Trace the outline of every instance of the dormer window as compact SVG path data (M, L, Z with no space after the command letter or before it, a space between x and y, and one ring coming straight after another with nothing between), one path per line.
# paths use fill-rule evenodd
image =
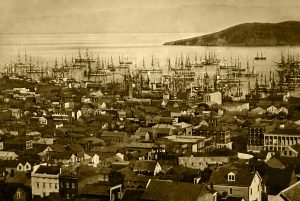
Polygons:
M228 181L235 181L235 174L231 172L228 174Z

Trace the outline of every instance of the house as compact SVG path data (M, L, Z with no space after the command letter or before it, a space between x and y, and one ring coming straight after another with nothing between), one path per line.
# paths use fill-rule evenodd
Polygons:
M17 171L23 171L24 172L31 171L31 167L32 167L30 163L28 162L24 163L26 162L20 162L17 167Z
M231 112L236 112L249 111L250 105L249 107L249 103L224 103L226 104L222 104L224 105L222 106L224 110Z
M155 138L159 138L164 136L168 136L176 134L178 129L174 126L167 124L157 124L153 126L152 127L153 137Z
M208 103L221 105L222 103L222 96L221 92L214 92L212 93L207 93L203 95L203 102Z
M33 126L43 125L47 125L48 122L46 118L44 117L30 117L29 120L29 124Z
M221 194L225 193L231 197L241 197L248 201L254 201L252 200L261 201L262 199L262 194L264 190L261 177L258 172L251 171L247 164L237 163L230 163L232 164L227 164L217 168L212 174L209 180L209 183L215 191Z
M36 140L41 138L42 136L43 135L39 132L35 131L27 133L26 132L26 136L28 136Z
M288 109L285 107L281 107L278 109L278 113L282 113L286 115L288 115Z
M90 158L90 163L88 163L93 165L91 166L97 167L97 166L100 162L100 156L96 153L92 152L87 154Z
M51 192L52 193L59 193L59 176L61 172L61 171L60 167L56 166L49 166L46 164L42 164L40 165L34 166L33 170L31 174L31 178L32 194L33 197L37 196L44 197L49 196Z
M266 110L268 113L273 115L278 114L278 110L277 107L276 107L272 105L273 106L268 107Z
M17 159L19 155L12 151L0 151L0 160L17 160Z
M63 173L59 175L59 193L60 197L69 200L69 199L73 200L77 197L78 197L79 192L78 191L78 176L67 173Z
M208 190L204 184L198 184L178 182L174 182L169 180L154 180L150 179L148 183L141 200L144 201L151 201L155 200L164 201L172 201L176 200L185 201L214 201L218 198L215 192L214 194Z
M266 126L262 125L253 125L249 127L248 132L249 136L248 140L247 149L248 153L249 151L256 152L260 152L264 147L264 135L266 130Z
M281 156L286 157L300 157L300 144L296 143L298 144L295 144L291 146L285 147L280 153Z
M263 176L266 188L266 192L268 196L268 200L270 200L277 195L283 190L296 183L297 179L295 174L292 168L288 167L284 167L278 166L281 168L278 168L273 165L272 164L273 167L268 166L265 171L266 172L264 176Z
M257 107L251 110L252 115L253 114L258 115L262 115L266 113L266 110L260 107Z
M57 129L58 128L62 128L64 126L63 122L55 122L55 128Z
M190 124L183 122L179 122L181 123L176 123L172 125L176 127L181 131L178 132L182 135L184 135L191 136L192 134L193 126Z
M16 137L12 139L4 141L4 146L6 150L16 150L23 151L28 150L33 148L33 141L30 137L26 136L27 137Z
M294 144L300 143L300 131L296 129L288 128L278 128L268 132L265 132L264 137L264 149L268 151L280 151L284 150L289 146L296 145Z
M203 170L211 165L220 164L220 165L229 163L229 157L227 156L214 156L216 157L211 156L205 157L199 156L191 156L187 157L181 156L182 157L178 157L178 164L188 168L194 169L198 169Z
M283 190L271 199L270 201L299 201L300 195L300 181L290 186Z
M96 183L92 184L87 184L81 189L80 194L80 198L82 198L86 200L103 200L107 201L112 200L116 200L116 201L121 199L122 187L122 185L103 185Z
M55 164L70 165L74 164L77 160L78 160L76 155L70 152L62 152L64 153L56 152L49 152L46 157L48 157L47 158L43 160L51 164Z
M3 201L31 201L32 199L31 190L29 186L26 186L22 184L12 183L3 183L1 184L0 185L1 192L0 195L0 200Z
M128 142L129 138L127 133L126 132L110 131L103 131L100 137L100 139L104 140L106 143L113 144L117 144L124 143Z
M199 124L199 126L209 126L209 124L206 120L202 120Z
M221 148L226 147L224 148L232 149L231 133L229 129L224 127L219 126L215 127L209 126L197 126L193 128L193 136L202 136L207 138L211 138L214 148Z
M12 115L12 117L16 117L14 118L19 119L22 117L22 113L21 109L14 109L10 108L9 110L11 111Z
M135 163L133 170L136 174L143 175L156 176L162 169L160 165L157 161L139 160L138 159Z

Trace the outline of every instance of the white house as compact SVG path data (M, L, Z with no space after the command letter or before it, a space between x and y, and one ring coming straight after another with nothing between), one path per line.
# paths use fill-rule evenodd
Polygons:
M45 197L50 195L50 193L59 193L59 176L61 172L61 171L60 167L56 166L48 166L44 164L34 166L33 170L31 174L31 178L32 196L36 196Z
M288 113L288 109L284 107L281 107L278 109L278 113L284 113L286 116Z
M30 163L26 162L27 163L22 163L20 162L17 167L17 171L23 171L24 172L31 171L31 167L32 167Z
M205 103L209 103L221 105L222 103L222 96L221 92L212 92L214 93L210 93L204 94L203 99L203 100Z
M0 151L0 160L17 160L18 156L18 154L14 153L16 152L10 151Z
M274 106L273 105L271 106L266 109L268 113L273 114L278 114L278 109Z

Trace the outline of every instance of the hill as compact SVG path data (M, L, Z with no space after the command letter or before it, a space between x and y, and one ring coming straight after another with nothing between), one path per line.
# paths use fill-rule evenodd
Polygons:
M237 25L226 29L219 32L209 34L197 37L175 41L165 43L164 45L179 45L202 46L267 46L300 45L300 21L285 21L287 22L273 23L246 23Z

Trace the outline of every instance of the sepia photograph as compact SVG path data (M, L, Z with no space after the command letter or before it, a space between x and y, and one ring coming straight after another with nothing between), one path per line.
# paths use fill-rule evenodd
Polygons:
M300 1L296 0L0 0L0 201L300 201Z

